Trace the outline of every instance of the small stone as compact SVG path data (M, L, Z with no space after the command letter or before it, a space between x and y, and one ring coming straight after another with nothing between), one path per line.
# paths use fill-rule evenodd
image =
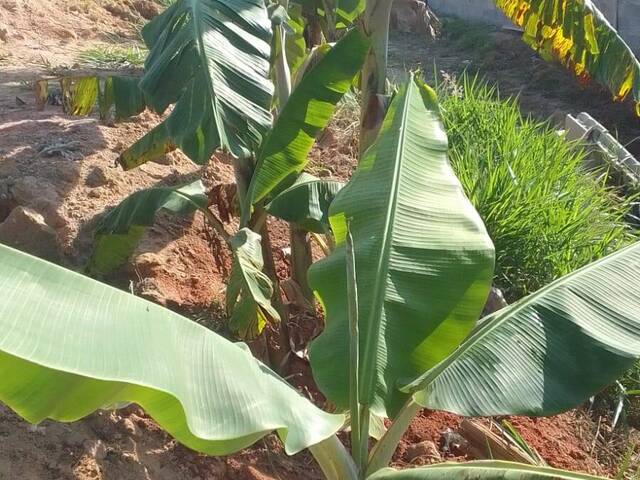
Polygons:
M448 429L441 433L440 443L441 451L450 455L457 456L463 456L467 454L469 445L467 440L460 434L449 429Z
M69 431L65 433L62 437L62 442L68 447L76 447L84 444L85 436L76 429L69 429Z
M104 5L105 10L106 10L113 15L124 20L129 21L135 22L139 17L137 18L130 9L124 6L117 3L111 3Z
M4 179L8 177L16 177L20 175L20 171L14 159L5 159L0 154L0 178Z
M0 223L0 242L12 247L51 261L55 261L59 259L59 255L57 250L58 240L56 231L46 224L42 215L34 210L27 207L20 206L13 209L4 222Z
M8 38L8 33L7 29L3 28L0 28L0 41L5 42L7 42Z
M7 178L3 179L0 179L0 221L4 220L16 206L11 191L14 182L13 178Z
M135 0L133 4L136 11L144 18L149 20L160 14L160 9L158 4L150 0Z
M107 449L104 443L100 440L88 440L84 442L84 448L87 454L94 458L94 459L98 461L102 460L106 457L107 453Z
M129 418L124 418L121 423L125 431L130 435L135 437L139 434L139 430L138 428L133 421Z
M59 196L56 190L48 181L32 176L27 176L16 179L15 183L11 189L11 192L16 203L23 206L34 207L40 201L44 199L54 203L59 202Z
M123 460L127 462L134 463L138 462L138 458L136 454L133 452L123 452L121 456Z
M410 445L406 450L404 456L405 460L412 463L415 459L423 457L429 460L437 461L441 460L441 456L439 451L436 445L433 441L426 440L419 443Z
M89 187L94 188L102 186L109 183L109 179L107 175L104 170L99 167L94 167L88 174L85 179L85 184Z
M65 40L77 39L77 34L72 30L67 28L61 27L55 30L55 33L61 38Z
M10 189L12 200L15 205L28 207L40 213L47 224L54 228L60 228L66 225L66 219L59 213L60 198L56 190L48 181L31 176L26 176L16 180L14 184Z
M508 305L501 290L495 287L491 287L489 295L483 310L483 316L491 314L499 310L508 306Z

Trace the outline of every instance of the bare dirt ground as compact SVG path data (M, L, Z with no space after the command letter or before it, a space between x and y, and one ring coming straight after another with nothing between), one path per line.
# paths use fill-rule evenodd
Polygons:
M143 20L157 12L159 5L147 0L83 0L76 2L57 0L0 0L0 223L7 219L18 206L33 213L29 238L18 235L14 238L17 248L32 249L67 267L81 269L91 249L92 229L102 213L136 190L159 184L180 184L202 175L208 188L231 180L228 166L214 161L202 171L176 151L161 161L124 173L114 162L120 152L160 120L150 111L117 125L104 125L94 116L83 118L66 116L58 105L37 111L29 83L59 66L74 66L78 53L94 45L136 43ZM272 435L252 448L227 458L204 457L180 446L134 406L118 412L100 412L73 424L46 422L33 428L7 409L0 406L0 479L150 480L177 479L273 479L322 478L309 454L286 457ZM603 121L629 139L639 124L622 106L612 106L607 96L595 88L575 93L573 79L558 69L541 64L515 37L494 54L461 45L458 40L447 38L427 44L419 35L393 34L390 64L397 71L420 66L428 73L435 59L439 69L458 74L465 68L477 67L489 79L498 80L503 94L520 93L524 110L545 118L562 112L601 111ZM192 315L209 326L220 316L213 306L223 298L224 278L218 269L203 217L178 220L164 217L145 236L131 262L112 282L167 306ZM573 413L542 420L512 419L524 438L553 466L607 475L615 473L614 464L597 458L598 450L591 447L594 433L581 415ZM430 439L437 447L444 431L458 429L460 417L426 412L416 419L395 455L395 466L409 466L432 462L432 453L416 451L414 446ZM340 134L344 126L325 135L314 150L310 167L317 175L348 179L355 165L353 140ZM302 393L321 403L322 397L314 389L306 363L296 360L290 380ZM275 222L274 244L280 277L288 277L288 268L282 248L288 242L285 230ZM317 319L299 314L293 319L303 338ZM460 460L466 455L448 456L438 448L438 458ZM503 32L489 34L497 44Z

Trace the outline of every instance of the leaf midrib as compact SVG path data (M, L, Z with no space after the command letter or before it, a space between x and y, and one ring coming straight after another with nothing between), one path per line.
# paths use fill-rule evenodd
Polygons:
M191 0L191 8L195 33L198 44L198 49L202 64L202 68L204 68L205 74L210 90L210 96L211 105L215 119L215 127L218 133L221 145L225 149L230 149L230 144L225 129L220 126L224 125L217 106L215 91L216 91L215 84L209 70L209 62L205 52L205 48L203 38L204 33L201 25L203 14L201 11L201 4L205 0Z
M407 120L409 113L409 106L410 90L414 84L411 80L406 88L402 106L403 111L395 163L394 173L392 181L389 206L386 213L383 240L381 248L382 252L380 256L376 270L376 280L373 298L373 307L369 316L365 338L361 376L365 372L364 381L360 390L360 397L364 405L369 405L375 377L376 355L378 347L383 304L386 293L386 283L389 267L389 258L394 230L395 216L400 184L400 174L404 156Z
M557 280L537 291L522 302L522 304L502 314L497 314L493 324L485 328L481 328L461 345L459 349L454 352L424 376L424 380L420 382L419 387L410 389L411 394L425 389L470 349L500 326L536 301L539 297L543 296L549 291L561 287L572 280L583 275L587 272L616 260L627 251L640 247L640 240L600 260L587 265Z

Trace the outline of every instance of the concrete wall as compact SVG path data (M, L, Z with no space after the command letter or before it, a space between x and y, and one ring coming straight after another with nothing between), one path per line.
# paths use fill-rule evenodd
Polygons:
M640 56L640 0L593 0L612 25L617 28L620 34L636 53ZM509 21L501 12L497 10L492 0L428 0L428 4L436 13L461 17L470 21L481 22L499 26L510 25Z

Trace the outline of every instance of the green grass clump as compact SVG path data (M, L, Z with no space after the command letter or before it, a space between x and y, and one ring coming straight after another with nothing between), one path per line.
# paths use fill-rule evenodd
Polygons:
M481 59L495 49L494 41L491 36L492 27L484 24L469 22L458 18L452 17L443 20L443 30L445 37L452 42L453 46L460 50L467 52L473 56Z
M626 418L629 424L636 429L640 429L640 362L637 362L619 381L628 393L625 406L625 412ZM640 479L640 469L638 473Z
M585 153L574 145L570 145L547 124L522 117L516 99L500 99L496 89L465 77L456 88L440 86L439 90L444 120L450 142L450 158L468 196L480 214L496 247L496 269L495 284L502 289L507 299L512 301L537 290L552 281L616 250L632 240L632 233L624 218L629 207L627 202L618 198L606 184L606 175L597 176L583 171L582 166Z
M121 69L142 68L147 54L147 50L137 45L126 46L114 45L100 46L93 47L82 52L77 57L78 62L84 67L106 69Z

